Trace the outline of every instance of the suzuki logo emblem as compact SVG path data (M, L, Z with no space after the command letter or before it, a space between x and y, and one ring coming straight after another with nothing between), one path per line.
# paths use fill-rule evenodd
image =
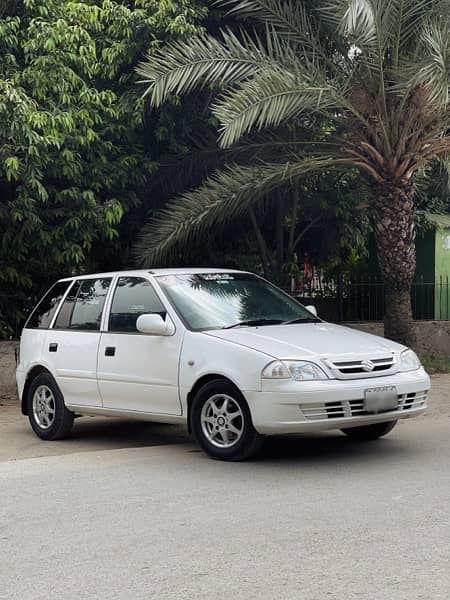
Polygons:
M374 363L370 360L364 360L366 361L362 361L361 365L362 369L366 372L371 372L373 371L375 367Z

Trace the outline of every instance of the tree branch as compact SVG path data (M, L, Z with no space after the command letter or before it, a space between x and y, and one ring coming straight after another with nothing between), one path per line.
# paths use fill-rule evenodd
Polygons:
M322 217L321 215L317 217L306 226L299 234L295 240L294 246L294 250L296 248L300 241L304 236L313 226L319 222Z
M266 242L259 227L253 207L249 205L249 210L248 210L250 218L254 231L259 251L263 266L264 274L266 278L269 278L272 271L274 267Z
M288 256L291 257L294 251L295 247L295 233L297 222L298 213L300 198L300 190L298 185L295 186L293 191L292 210L292 218L289 235L288 250Z

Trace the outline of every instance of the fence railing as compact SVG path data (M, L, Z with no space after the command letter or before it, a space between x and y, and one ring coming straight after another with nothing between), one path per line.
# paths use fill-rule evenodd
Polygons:
M330 281L317 276L310 281L301 285L290 293L304 304L314 304L323 318L334 322L351 321L376 321L383 320L385 309L385 286L381 281L369 278L351 279L342 276ZM441 277L437 282L431 283L426 282L421 279L415 282L412 287L411 296L413 311L413 318L417 320L450 320L450 279Z
M296 290L291 290L290 293L305 305L311 304L315 305L321 317L326 320L334 322L357 321L383 321L385 308L384 299L384 284L378 280L369 278L353 279L343 276L333 279L328 279L316 274L311 280L298 286ZM411 294L414 320L450 320L450 279L441 277L436 283L429 283L422 280L414 282ZM31 311L38 299L29 297L0 294L0 339L18 339L26 317Z

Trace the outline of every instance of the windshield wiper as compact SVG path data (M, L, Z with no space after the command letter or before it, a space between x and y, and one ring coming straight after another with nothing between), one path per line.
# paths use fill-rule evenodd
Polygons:
M320 321L319 319L313 318L299 318L292 320L283 322L283 325L297 324L302 323L319 323Z
M248 326L247 327L266 325L275 325L284 323L279 319L256 319L252 320L242 321L235 324L228 326L222 328L225 329L229 329Z

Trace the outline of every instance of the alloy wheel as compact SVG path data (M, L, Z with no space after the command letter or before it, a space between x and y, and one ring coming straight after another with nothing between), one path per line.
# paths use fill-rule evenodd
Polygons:
M203 406L200 417L203 434L210 443L219 448L229 448L235 445L242 437L244 430L244 415L239 405L231 396L224 394L216 394L207 399Z
M55 399L52 391L47 385L41 385L35 389L32 402L33 414L36 423L43 429L49 429L54 422L56 411Z

